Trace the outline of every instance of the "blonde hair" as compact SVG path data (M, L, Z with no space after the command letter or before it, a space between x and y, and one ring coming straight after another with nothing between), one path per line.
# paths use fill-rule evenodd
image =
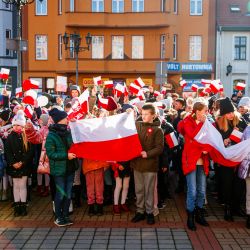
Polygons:
M217 122L219 129L225 132L229 129L229 122L226 117L226 113L225 115L221 116L218 117ZM236 111L234 111L234 117L232 121L229 121L232 123L233 127L235 127L239 124L240 118L240 114Z
M28 149L28 143L27 136L24 130L21 135L22 135L23 143L25 152L26 151L27 153Z

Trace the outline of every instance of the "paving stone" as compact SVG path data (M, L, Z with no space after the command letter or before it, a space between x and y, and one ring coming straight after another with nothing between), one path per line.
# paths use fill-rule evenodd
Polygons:
M103 244L92 244L91 247L91 249L107 249L107 245Z
M26 244L22 247L25 249L38 249L41 244Z
M57 245L57 249L72 249L74 247L74 243L72 244L59 244Z
M42 244L40 247L40 249L56 249L57 244Z
M75 244L73 249L85 249L83 250L87 249L90 249L90 244Z
M124 249L124 244L109 244L108 247L108 249Z

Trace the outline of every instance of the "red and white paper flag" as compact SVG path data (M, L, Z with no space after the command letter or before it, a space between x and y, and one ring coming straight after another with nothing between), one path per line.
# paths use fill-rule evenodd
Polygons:
M34 106L35 104L35 99L31 96L26 96L22 99L22 103L27 104Z
M244 90L246 86L246 84L242 82L239 82L237 83L235 88L240 91Z
M99 106L103 107L102 108L107 110L108 104L108 99L106 98L102 98L101 95L98 95Z
M137 85L133 83L131 83L129 88L130 92L136 95L138 94L141 88L142 87L140 87Z
M215 94L219 92L220 92L221 86L221 82L218 78L217 80L212 80L210 86L211 91Z
M68 118L69 120L74 119L79 120L85 117L85 116L89 111L89 91L87 88L77 99L68 113Z
M34 111L30 105L26 105L24 111L25 114L27 118L31 119L33 116Z
M187 84L186 80L181 80L183 81L179 81L181 82L179 83L182 88L184 88Z
M128 115L126 112L121 114L102 118L86 119L70 123L71 132L74 144L73 144L69 152L75 153L79 158L83 158L96 160L109 161L128 161L136 157L140 157L142 149L139 139L137 131L134 120L134 113L130 112ZM120 150L122 149L130 149L128 150Z
M99 77L93 77L93 79L94 85L98 85L102 84L101 76L97 76Z
M198 85L194 84L192 84L191 89L192 91L197 92L199 88Z
M1 68L0 75L0 79L7 80L9 78L10 70L11 69Z
M125 86L121 84L116 84L114 91L114 92L117 97L121 97L123 93L124 95L125 92Z
M240 142L243 135L244 134L236 129L235 128L229 137L229 139L237 143L239 143Z
M22 89L22 87L18 87L17 89L16 87L15 94L16 98L21 98L23 94Z
M167 91L167 88L166 87L162 87L161 92L162 95L165 95Z
M145 86L145 84L141 78L140 77L138 78L134 81L135 84L141 88Z
M170 148L172 148L178 145L179 144L175 134L174 132L170 133L165 135L165 140L169 147Z
M211 80L207 79L201 79L201 84L205 85L210 84L211 84Z
M140 98L138 99L142 101L146 99L146 97L145 97L143 89L141 89L137 95L138 98Z
M161 93L160 92L155 90L154 93L155 98L156 97L161 95Z
M31 79L27 79L23 81L22 85L23 91L27 91L31 89L39 89L39 82L35 80Z
M154 105L159 109L163 109L165 105L161 102L154 102Z
M107 80L109 81L104 81L104 87L107 88L113 88L114 87L113 82L112 80Z

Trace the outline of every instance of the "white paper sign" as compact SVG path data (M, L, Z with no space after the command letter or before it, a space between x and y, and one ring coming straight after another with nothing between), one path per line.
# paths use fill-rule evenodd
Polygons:
M56 91L61 92L67 92L67 77L61 76L57 76L56 87Z

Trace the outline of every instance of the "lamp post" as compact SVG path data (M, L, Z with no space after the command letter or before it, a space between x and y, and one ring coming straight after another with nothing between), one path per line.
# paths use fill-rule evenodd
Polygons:
M22 11L22 7L28 4L30 4L34 2L36 0L2 0L2 2L16 6L17 10L17 17L18 15L17 24L17 35L16 39L18 43L17 56L18 63L17 72L17 87L19 87L21 86L22 78L22 56L21 49L22 31L22 25L21 21ZM38 0L42 2L44 0Z
M65 46L65 50L69 49L74 51L76 54L75 58L76 60L76 83L78 86L78 55L80 51L89 51L92 40L92 37L89 32L85 37L86 42L87 46L86 47L82 46L84 47L79 46L81 45L81 38L80 34L76 33L71 34L67 34L66 31L63 37L63 42ZM73 41L73 46L68 46L69 40Z

